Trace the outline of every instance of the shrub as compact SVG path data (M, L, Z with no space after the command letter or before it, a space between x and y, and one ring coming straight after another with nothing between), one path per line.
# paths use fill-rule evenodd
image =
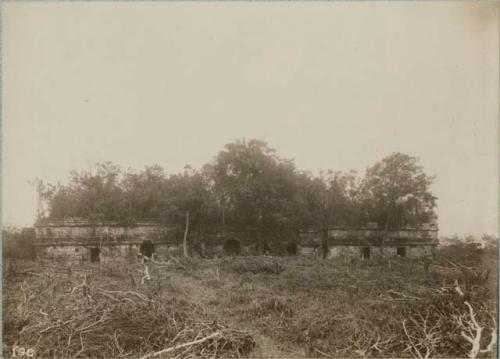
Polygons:
M3 253L4 257L9 258L16 258L21 259L32 260L36 258L36 252L34 244L35 238L35 232L33 228L25 228L21 229L6 229L2 230L3 246Z

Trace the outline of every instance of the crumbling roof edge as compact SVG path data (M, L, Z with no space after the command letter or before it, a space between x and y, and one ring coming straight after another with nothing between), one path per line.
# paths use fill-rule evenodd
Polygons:
M440 244L434 241L430 242L429 240L425 242L402 242L382 244L378 243L369 243L365 242L365 243L361 242L355 243L333 243L329 242L329 246L334 247L345 247L349 246L358 247L394 247L417 246L437 246Z
M139 221L132 224L126 224L115 221L93 223L88 221L70 221L66 222L54 222L38 223L33 226L35 228L60 227L138 227L142 226L159 227L167 227L169 224L163 224L159 222L147 221Z
M404 227L388 229L380 228L358 227L355 228L351 227L328 227L327 230L329 231L334 230L350 232L363 231L385 232L408 231L416 231L420 232L424 231L435 232L439 231L439 227L424 228L426 227ZM312 233L310 234L319 233L319 230L310 229L303 229L298 232L303 234Z

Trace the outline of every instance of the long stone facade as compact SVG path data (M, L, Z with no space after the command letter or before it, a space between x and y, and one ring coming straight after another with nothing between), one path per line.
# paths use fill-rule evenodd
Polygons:
M328 258L334 258L341 257L346 259L353 258L359 258L368 259L383 255L391 257L417 257L432 256L436 247L439 243L438 238L438 229L436 225L427 224L417 228L410 228L410 227L391 230L380 229L373 225L366 228L341 228L337 227L329 228L327 241L328 245ZM304 231L300 233L301 240L300 253L306 255L318 255L321 251L321 239L319 233L312 231Z
M42 258L61 259L79 262L104 262L120 257L135 257L141 254L140 248L143 243L150 242L154 245L154 257L165 258L182 254L182 234L170 227L154 222L140 222L127 226L119 223L107 222L98 224L80 220L54 222L35 225L35 245L37 256ZM438 243L438 228L433 226L426 226L419 228L404 228L388 231L372 227L356 229L332 227L328 229L327 243L328 247L327 258L358 258L371 259L379 255L390 256L412 257L431 256ZM318 232L312 231L300 231L298 240L291 240L296 246L296 255L321 256L325 247ZM225 240L239 237L231 235L213 235L198 242L200 255L224 255L223 247ZM241 248L237 253L245 255L256 253L251 236L240 236ZM197 243L196 238L190 237L190 245Z
M35 245L38 257L55 259L59 258L79 262L88 261L103 262L118 257L133 257L140 254L140 246L145 241L151 241L155 248L155 254L162 256L176 255L179 250L179 241L173 229L153 222L140 222L130 226L125 226L118 223L109 222L102 224L93 224L86 221L73 221L39 224L35 226Z

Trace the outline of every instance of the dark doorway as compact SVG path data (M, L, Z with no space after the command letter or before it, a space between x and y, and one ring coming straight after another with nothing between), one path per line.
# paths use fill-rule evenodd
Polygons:
M397 250L397 255L401 257L405 257L406 255L406 247L398 247Z
M293 255L293 256L297 255L298 247L296 243L294 242L289 242L286 247L286 251L288 255Z
M100 255L100 249L96 247L92 247L94 248L90 248L90 261L93 262L99 262L100 260L99 253Z
M368 247L364 247L362 248L361 249L361 255L363 259L370 259L370 248Z
M255 246L255 248L256 254L260 255L262 254L266 255L270 254L270 248L267 242L263 241L265 242L257 242Z
M271 250L267 242L264 242L262 246L262 253L266 255L269 255Z
M150 240L143 240L140 246L140 253L144 256L151 258L154 252L154 245L152 241Z
M227 255L233 256L234 255L239 255L241 251L241 245L239 241L235 239L229 239L224 242L223 247L224 254Z

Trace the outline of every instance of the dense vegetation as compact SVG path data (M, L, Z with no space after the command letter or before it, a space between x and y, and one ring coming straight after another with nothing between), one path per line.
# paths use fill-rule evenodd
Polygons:
M3 257L26 259L36 259L36 251L34 245L35 232L33 228L25 228L7 227L2 229Z
M366 174L362 178L353 171L346 173L329 170L317 176L297 169L293 161L282 158L264 142L259 140L231 142L215 156L214 160L197 170L187 166L182 173L168 174L158 165L147 167L143 171L125 170L110 162L97 164L92 171L72 171L68 183L51 184L38 181L37 187L40 200L39 220L58 220L70 217L83 218L94 222L109 221L118 221L125 224L132 224L137 221L152 220L180 227L184 226L186 215L189 211L191 230L200 233L219 232L223 229L243 233L251 233L258 243L272 239L276 240L300 228L310 228L320 231L331 225L363 225L369 222L377 222L385 228L419 224L435 219L436 199L429 190L433 177L426 175L415 157L399 153L393 153L367 169Z

